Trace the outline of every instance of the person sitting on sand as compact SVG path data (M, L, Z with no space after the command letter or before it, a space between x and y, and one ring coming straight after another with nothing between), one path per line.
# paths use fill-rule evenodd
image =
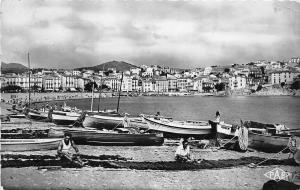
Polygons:
M183 139L180 140L182 141L177 148L175 155L175 160L181 162L185 162L192 161L191 157L190 156L190 148L188 144L188 140L186 139L181 140Z
M79 165L83 166L84 162L81 160L77 154L79 153L79 150L72 139L72 134L68 133L65 133L64 135L64 139L59 143L58 150L57 152L59 157L62 159L65 159L72 162L73 163L79 163ZM76 154L72 154L72 153L68 151L70 151L71 147L76 151ZM79 162L76 162L77 161Z

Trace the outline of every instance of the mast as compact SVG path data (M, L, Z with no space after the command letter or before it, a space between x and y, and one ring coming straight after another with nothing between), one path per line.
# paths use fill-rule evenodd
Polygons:
M117 113L119 110L119 104L120 100L121 90L123 78L123 71L122 73L121 82L119 90L119 94L117 108Z
M102 83L100 83L100 86L99 90L100 90L98 98L98 112L99 114L100 105L100 101L102 89Z
M91 107L91 113L93 110L93 105L94 91L94 83L93 81L92 88L92 94Z
M31 87L31 82L30 67L30 62L29 51L28 54L28 65L29 69L28 67L29 73L28 71L29 75L29 108L30 110L31 98L31 89L30 91Z

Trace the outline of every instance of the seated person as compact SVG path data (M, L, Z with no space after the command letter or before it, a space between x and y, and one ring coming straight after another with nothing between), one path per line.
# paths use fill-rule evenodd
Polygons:
M78 164L82 166L84 165L84 163L79 157L77 154L79 153L79 151L72 139L72 134L68 133L65 133L64 135L64 139L59 143L58 150L57 152L59 157L62 159L64 159L76 164ZM76 154L72 154L72 153L68 151L70 151L71 147L76 151Z
M175 160L180 162L184 162L191 161L190 154L190 147L189 147L187 139L183 139L182 142L177 148L175 155Z

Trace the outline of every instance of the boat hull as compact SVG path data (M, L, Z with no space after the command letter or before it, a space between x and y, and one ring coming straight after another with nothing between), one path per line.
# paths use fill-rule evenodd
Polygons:
M288 136L271 136L249 132L248 137L248 147L251 148L262 151L267 152L278 152L288 146L289 141L290 137ZM300 144L300 139L299 137L295 137L296 141L296 146L299 146Z
M160 120L157 120L153 118L148 118L144 117L144 121L147 122L148 126L149 129L152 130L156 131L163 132L165 137L168 136L194 136L210 136L212 133L212 129L211 125L207 124L208 125L191 125L177 124L173 122L164 122Z
M64 115L60 114L52 113L52 122L58 125L70 125L74 124L77 120L79 118L80 114L77 115L73 114L73 116L67 115L68 114Z
M162 145L164 141L164 137L159 137L154 134L127 134L123 133L107 132L84 131L83 130L75 131L77 130L69 130L68 132L72 134L73 139L76 144L85 145L101 145L106 146L104 145L125 146L158 146Z
M27 113L27 117L33 120L41 121L42 120L46 120L48 118L48 114L43 112L44 113L37 113L30 111Z
M103 115L87 115L83 121L82 125L85 127L88 127L98 129L109 129L120 128L124 127L123 123L124 117L120 116L120 117L115 116Z
M37 151L54 150L58 148L59 142L62 140L60 139L2 139L0 140L1 144L1 151L3 152L10 151L14 152L25 151Z

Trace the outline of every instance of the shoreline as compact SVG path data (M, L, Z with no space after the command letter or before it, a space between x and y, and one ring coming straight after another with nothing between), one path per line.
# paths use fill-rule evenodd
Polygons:
M142 96L149 97L147 96L154 97L162 96L165 97L261 97L276 97L283 96L298 97L300 96L300 92L297 91L293 94L285 94L279 93L271 94L266 92L258 93L247 94L233 93L229 95L220 94L204 93L193 93L195 94L187 93L170 93L162 94L148 93L147 95L143 94L137 96L133 96L129 93L125 94L124 91L121 95L122 97L126 96L127 97L137 97ZM53 93L31 93L31 99L32 103L40 103L54 101L65 101L69 100L88 99L92 98L92 92L55 92ZM12 99L14 99L18 102L28 102L28 93L1 93L1 102L9 103L13 103ZM118 97L110 93L111 94L101 94L101 98L109 98ZM94 92L94 98L98 98L99 94Z

